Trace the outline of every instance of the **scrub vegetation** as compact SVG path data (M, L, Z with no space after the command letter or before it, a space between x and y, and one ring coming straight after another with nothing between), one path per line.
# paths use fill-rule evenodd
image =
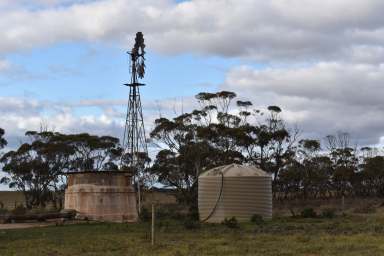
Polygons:
M223 224L202 224L192 229L187 228L182 220L159 219L156 226L156 246L150 246L150 222L145 222L129 224L88 223L17 230L0 230L0 255L4 256L13 255L47 255L51 256L62 255L104 255L226 255L350 255L384 255L384 215L379 211L374 214L360 214L325 217L319 215L315 218L291 217L277 217L257 223L240 223L236 229Z
M274 199L287 201L298 200L331 199L347 197L366 198L384 196L384 153L382 149L369 147L356 147L347 133L343 132L317 139L301 138L300 130L287 124L281 108L277 106L270 106L260 110L255 107L252 102L239 100L235 92L223 91L215 93L202 92L195 96L198 108L174 117L162 117L154 120L154 127L150 133L152 147L158 145L158 153L151 159L142 151L138 156L141 172L135 173L145 188L157 183L174 189L178 203L188 208L191 215L197 216L197 179L201 173L211 168L234 163L258 166L271 175ZM26 131L26 141L16 149L8 151L4 148L0 153L0 166L6 175L0 178L0 183L7 184L10 188L23 192L25 196L27 208L43 208L50 204L60 210L65 186L62 174L68 172L117 170L120 163L124 169L133 157L125 153L120 144L119 139L109 136L99 136L87 134L64 134L43 129L39 132L33 131ZM5 131L0 128L0 149L6 146Z

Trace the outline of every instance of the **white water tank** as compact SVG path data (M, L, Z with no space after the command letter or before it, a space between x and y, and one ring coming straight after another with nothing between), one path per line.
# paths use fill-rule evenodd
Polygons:
M257 167L232 164L214 168L207 171L200 175L198 179L198 204L200 220L210 222L221 222L226 218L235 217L239 221L249 221L253 214L258 214L265 218L272 218L272 184L271 176Z

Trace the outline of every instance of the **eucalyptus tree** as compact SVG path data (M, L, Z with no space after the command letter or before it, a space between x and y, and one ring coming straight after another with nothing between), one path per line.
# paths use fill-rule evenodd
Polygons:
M68 167L70 156L74 150L64 143L52 142L57 134L50 132L27 132L26 135L32 142L22 144L17 150L12 150L4 154L0 160L3 164L3 171L8 175L1 179L1 183L10 185L9 187L23 192L26 198L26 203L27 207L44 207L48 201L52 201L52 191L56 190L61 172Z
M10 185L9 187L24 192L26 199L26 203L29 208L34 207L45 207L48 201L56 202L55 197L62 194L64 189L65 183L62 178L66 172L87 171L95 171L117 169L117 162L120 158L121 154L121 150L118 139L108 136L100 136L85 134L71 134L67 135L62 133L46 131L42 132L29 131L25 134L30 142L23 143L18 149L10 151L4 154L0 160L3 164L3 170L7 175L1 179L1 183Z
M4 129L0 128L0 149L4 148L7 144L7 142L5 138L4 137L5 132Z
M155 121L155 127L151 133L151 138L164 147L157 155L151 170L153 174L158 177L158 181L175 188L179 191L179 201L186 202L190 205L195 205L197 201L197 179L200 173L210 168L231 163L249 163L259 165L267 171L273 173L276 178L293 151L293 139L279 115L280 108L273 106L269 108L270 116L261 124L252 119L256 114L258 118L264 114L259 111L251 109L253 104L249 101L236 101L238 112L230 106L236 97L234 92L222 91L223 92L211 93L203 92L196 95L200 108L171 119L162 117Z
M327 147L329 151L329 156L333 164L333 171L332 180L334 189L336 192L337 196L341 196L353 193L353 183L355 183L356 176L358 169L358 159L357 155L356 148L352 147L350 140L350 135L345 132L339 132L335 135L329 135L326 137Z

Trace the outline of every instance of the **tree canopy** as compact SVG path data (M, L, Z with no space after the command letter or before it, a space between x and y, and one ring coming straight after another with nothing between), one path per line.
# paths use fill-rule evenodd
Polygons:
M121 152L118 139L108 136L100 136L85 134L71 134L67 135L62 133L45 131L41 132L29 131L25 134L29 138L29 142L21 144L18 149L9 151L2 156L0 161L3 165L3 170L7 175L2 178L0 182L4 184L8 184L10 188L16 189L25 193L28 207L45 206L46 202L54 199L53 197L63 190L65 184L62 179L61 175L67 172L86 171L117 170L117 165L116 161L120 158Z

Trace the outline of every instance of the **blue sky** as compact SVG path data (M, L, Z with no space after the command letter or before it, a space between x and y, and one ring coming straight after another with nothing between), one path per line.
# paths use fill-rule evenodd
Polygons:
M75 101L88 98L115 99L121 99L127 89L120 85L129 80L129 61L126 51L130 46L125 49L104 44L88 43L60 43L52 46L35 49L20 53L12 53L4 57L15 66L15 71L2 76L0 84L4 89L3 96L21 96L30 95L44 100L65 101L71 100ZM224 60L219 57L207 57L185 54L166 56L148 50L146 58L147 71L144 81L149 85L142 90L147 99L156 99L192 95L200 90L215 90L218 84L223 82L224 75L227 70L240 62L233 60ZM20 70L22 74L14 74ZM168 87L173 90L163 90Z

